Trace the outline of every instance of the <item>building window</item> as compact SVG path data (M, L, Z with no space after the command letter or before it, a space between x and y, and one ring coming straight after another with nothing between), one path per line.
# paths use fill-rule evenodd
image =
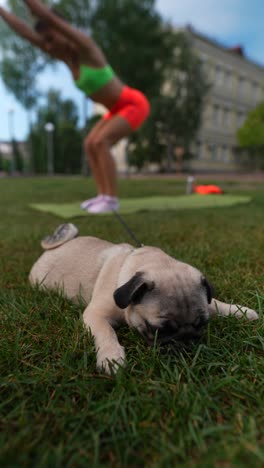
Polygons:
M238 87L238 93L240 97L244 96L245 92L245 88L246 82L245 78L241 77L239 78Z
M223 126L228 129L230 129L231 125L231 110L227 108L226 107L223 111Z
M212 106L209 104L207 105L206 105L205 109L204 109L202 117L203 123L206 127L211 127L211 123L212 118L213 110Z
M225 80L224 84L226 88L230 90L231 88L232 90L232 75L230 71L228 70L226 70L225 75Z
M195 153L195 157L198 161L199 160L203 159L202 149L203 149L202 143L201 141L197 141L196 144Z
M209 155L209 159L213 161L217 161L217 146L215 145L209 145L208 148Z
M256 83L255 84L255 88L254 92L255 94L254 98L256 103L259 103L260 99L261 101L262 95L262 91L260 86Z
M213 116L212 120L214 125L217 125L217 118L219 106L215 105L213 107Z
M222 124L223 114L222 110L219 105L214 105L213 110L213 124L216 126L218 126Z
M204 73L206 73L208 68L208 66L207 59L201 56L199 59L200 61L200 65Z
M215 82L217 86L222 87L224 83L224 72L223 68L219 65L216 66L216 71Z
M223 127L226 127L227 125L227 113L228 111L225 107L223 110Z
M229 149L225 144L222 148L222 160L224 163L228 163L230 160L230 154Z
M237 115L237 127L240 128L243 126L245 119L245 114L242 112L238 112Z
M251 94L250 96L253 101L256 101L256 88L257 84L256 82L252 82L251 85Z

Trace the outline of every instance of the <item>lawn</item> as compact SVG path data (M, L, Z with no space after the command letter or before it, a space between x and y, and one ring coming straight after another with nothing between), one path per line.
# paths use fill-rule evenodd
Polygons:
M248 184L243 188L238 182L221 184L228 194L252 196L250 203L227 207L142 212L125 215L125 220L143 243L158 246L171 255L200 268L214 285L216 298L229 302L237 302L260 311L260 321L251 323L233 318L217 318L212 321L201 343L189 350L176 351L149 348L138 334L124 327L118 333L127 353L127 365L114 377L96 373L93 344L81 321L82 309L59 295L31 289L27 277L32 264L41 252L39 240L63 221L54 215L35 211L29 207L30 203L69 203L84 199L93 194L94 186L92 180L81 178L59 178L1 179L0 184L0 327L0 467L138 467L142 466L159 467L195 467L264 466L264 333L263 322L264 300L263 286L264 282L264 188L259 184ZM184 195L184 182L172 180L121 180L120 192L123 197ZM74 219L82 235L93 235L115 242L131 242L123 228L113 216L88 216Z

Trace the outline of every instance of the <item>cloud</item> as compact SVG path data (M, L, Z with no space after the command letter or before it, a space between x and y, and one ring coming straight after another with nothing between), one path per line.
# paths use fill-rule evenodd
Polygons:
M263 9L263 0L250 0L250 3L243 0L204 0L200 2L197 0L186 0L182 1L170 0L156 0L156 5L158 10L162 16L176 26L182 26L190 23L197 31L213 39L224 45L229 46L240 44L244 47L247 55L260 63L264 63L263 41L264 43L263 16L261 13Z
M156 6L165 19L169 19L174 25L180 25L190 23L198 30L207 34L213 37L222 36L226 36L234 33L235 30L239 30L241 22L240 16L238 13L241 0L223 0L219 1L213 0L204 0L200 2L193 0L178 1L172 0L157 0Z

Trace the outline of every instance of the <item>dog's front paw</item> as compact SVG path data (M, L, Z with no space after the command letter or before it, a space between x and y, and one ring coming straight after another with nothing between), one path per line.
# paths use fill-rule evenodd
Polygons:
M239 306L235 312L234 313L235 316L239 318L244 317L251 321L256 320L259 318L257 312L252 309L245 307Z
M211 304L209 306L209 311L211 315L213 315L217 314L223 316L228 316L232 315L238 318L244 317L251 321L256 320L259 318L258 313L253 310L247 307L239 305L240 304L229 304L213 299Z
M108 374L115 373L117 372L119 367L124 365L125 357L125 352L123 347L119 344L109 344L102 347L98 349L97 354L97 368L99 371L103 371Z

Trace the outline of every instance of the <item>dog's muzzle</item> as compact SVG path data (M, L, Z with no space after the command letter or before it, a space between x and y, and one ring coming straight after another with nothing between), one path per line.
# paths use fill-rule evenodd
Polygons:
M172 342L177 342L186 345L190 344L199 340L202 336L207 325L209 321L204 315L199 315L193 323L181 323L174 321L169 320L163 323L160 327L156 327L152 326L149 322L145 321L146 328L142 333L149 345L153 345L156 340L158 344L164 345L168 344Z

